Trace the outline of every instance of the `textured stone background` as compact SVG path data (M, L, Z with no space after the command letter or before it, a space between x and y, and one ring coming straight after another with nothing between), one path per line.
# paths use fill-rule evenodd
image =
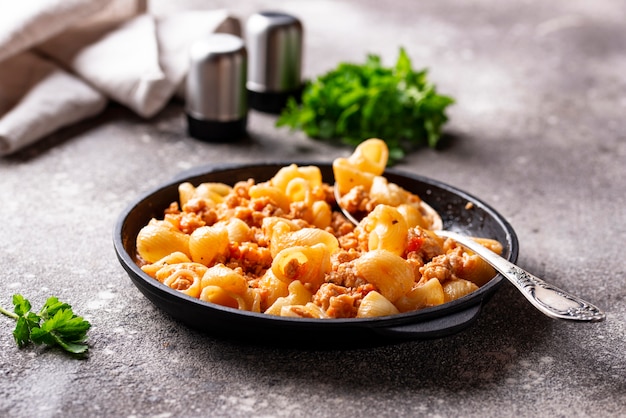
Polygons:
M449 338L347 350L316 350L276 348L227 342L189 329L162 313L137 291L117 261L112 246L112 228L121 210L139 194L192 167L208 163L289 160L327 161L349 152L275 127L273 116L250 112L250 142L210 145L186 138L182 105L175 102L150 122L112 104L101 117L60 131L17 155L0 160L0 264L0 304L8 306L14 292L24 293L38 306L52 293L69 302L92 322L90 358L79 362L52 350L16 349L11 334L12 322L0 317L0 415L14 417L91 416L383 416L509 416L616 417L626 415L626 277L623 244L626 233L626 133L626 2L617 0L497 1L214 1L150 2L156 14L182 8L227 8L243 20L253 12L272 9L293 13L302 19L306 30L305 75L310 78L346 60L362 62L366 53L378 53L388 65L395 60L399 46L407 48L415 67L427 67L440 92L454 96L458 103L450 109L445 146L440 150L418 150L399 165L400 169L435 178L466 190L491 204L513 224L520 242L520 266L607 309L607 321L595 325L552 321L534 310L509 284L503 284L472 327Z

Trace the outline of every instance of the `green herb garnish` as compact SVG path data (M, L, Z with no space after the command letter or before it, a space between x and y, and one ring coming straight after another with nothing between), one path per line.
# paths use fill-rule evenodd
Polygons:
M423 144L435 148L441 137L441 127L448 119L445 113L446 107L454 103L454 98L437 94L435 86L427 81L427 70L414 71L406 51L402 47L394 68L383 67L379 55L369 55L364 65L340 63L337 68L305 84L300 105L292 97L275 124L301 130L309 137L324 140L338 140L346 144L355 146L366 139L374 137L382 139L388 144L391 159L398 160L411 150Z
M83 354L87 352L86 333L91 326L89 322L80 317L75 315L70 305L60 301L55 297L50 297L38 313L31 311L31 303L20 294L14 294L12 300L14 307L14 312L9 311L0 306L0 313L12 318L17 321L13 334L18 347L22 348L31 342L35 344L44 344L48 346L59 346L64 350L73 354Z

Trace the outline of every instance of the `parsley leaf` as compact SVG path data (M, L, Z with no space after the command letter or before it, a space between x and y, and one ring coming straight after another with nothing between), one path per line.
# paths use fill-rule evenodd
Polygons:
M28 313L31 309L31 305L30 302L21 295L19 294L15 294L17 295L14 295L12 300L14 305L15 314L19 316L23 316Z
M334 69L306 83L300 103L291 97L277 120L275 125L289 127L293 130L301 130L311 138L330 141L336 140L354 147L367 138L375 137L383 139L390 149L390 160L399 160L409 151L423 144L435 149L440 139L442 127L448 119L445 113L446 108L454 103L454 98L437 94L435 86L427 81L427 70L414 71L405 49L401 48L395 67L384 67L379 56L370 54L363 65L342 62Z
M13 296L14 313L0 307L0 312L16 320L16 326L13 333L17 345L21 348L31 342L35 344L44 344L48 346L59 346L66 351L73 354L84 354L88 351L87 332L92 325L80 316L75 315L70 305L60 301L54 296L49 298L38 313L32 312L30 302L21 295L17 294Z

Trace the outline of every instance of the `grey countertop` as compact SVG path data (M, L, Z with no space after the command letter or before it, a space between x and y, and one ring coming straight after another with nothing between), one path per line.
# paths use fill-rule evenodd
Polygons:
M210 145L187 137L182 103L174 102L148 122L113 104L99 117L59 131L29 148L0 161L1 276L0 305L10 306L12 293L22 293L40 306L51 293L68 302L91 321L89 359L77 361L55 350L15 347L10 319L0 316L0 415L14 417L89 416L134 417L242 416L387 416L474 417L483 416L616 417L626 415L626 266L624 252L626 229L626 59L625 2L616 0L495 2L488 0L470 1L381 2L369 1L292 1L152 2L155 12L166 13L176 7L226 7L241 19L258 10L279 9L300 16L305 28L305 77L317 75L344 61L362 62L368 52L379 54L388 65L395 60L399 46L405 46L416 68L427 67L440 92L458 99L449 112L445 145L439 150L422 149L408 156L396 168L443 181L482 198L510 221L520 241L519 265L531 272L604 308L608 316L603 323L571 323L550 319L537 312L507 282L502 285L471 327L446 338L340 350L273 347L228 341L187 328L157 309L135 288L115 257L111 232L119 214L134 198L185 170L208 163L307 160L327 162L350 151L274 127L275 116L250 111L248 142Z

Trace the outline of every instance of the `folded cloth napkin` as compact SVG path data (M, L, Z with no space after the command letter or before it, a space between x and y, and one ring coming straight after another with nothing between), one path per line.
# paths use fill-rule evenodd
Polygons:
M105 108L107 101L106 97L81 80L62 70L54 64L30 52L23 52L2 62L0 68L0 115L4 115L0 119L0 155L10 154L63 127L95 115Z
M24 1L4 1L0 3L0 61L32 47L49 38L60 33L103 8L110 0L26 0Z
M85 29L70 30L38 46L38 50L68 68L112 99L128 107L142 117L149 118L159 112L176 92L188 68L188 48L193 41L215 32L236 31L238 27L225 10L208 11L180 12L160 19L147 14L140 15L101 35L91 33L85 37ZM83 39L98 38L85 46Z
M103 108L102 97L121 103L142 117L149 118L159 112L175 94L180 94L188 68L188 48L195 41L216 32L225 32L240 35L240 22L224 10L184 11L157 18L145 12L123 20L85 18L84 10L68 16L74 25L49 25L52 29L46 31L50 38L29 37L30 41L21 43L22 48L32 47L31 51L0 62L0 77L3 73L7 78L0 78L0 143L0 156L12 153L63 126L96 114ZM72 81L72 89L65 87L64 94L56 94L54 105L57 111L43 111L51 102L50 94L60 87L59 79L67 86ZM31 74L18 70L27 61L45 66ZM16 47L6 48L0 42L0 54L17 51ZM77 106L80 99L84 105L84 112L76 112L70 109ZM100 4L103 0L82 0L82 3L93 1ZM54 19L63 19L57 14Z

